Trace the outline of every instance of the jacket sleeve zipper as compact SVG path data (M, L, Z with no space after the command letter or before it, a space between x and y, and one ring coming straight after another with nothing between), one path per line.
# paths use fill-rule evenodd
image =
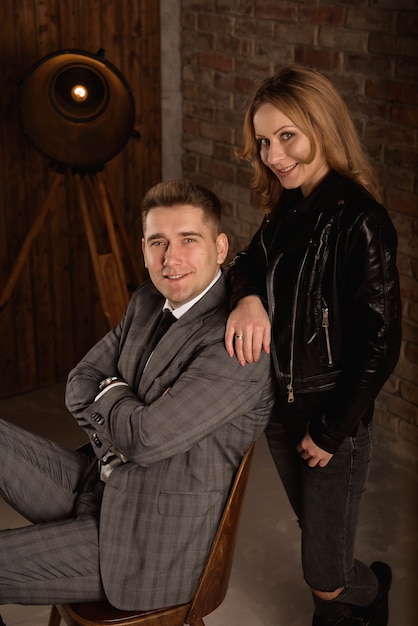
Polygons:
M324 328L327 351L328 361L328 365L332 365L333 362L330 342L329 329L329 310L324 300L323 301L324 305L322 308L322 327Z

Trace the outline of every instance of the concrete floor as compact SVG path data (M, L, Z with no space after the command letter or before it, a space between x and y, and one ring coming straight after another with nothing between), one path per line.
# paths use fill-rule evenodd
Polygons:
M310 594L302 580L299 558L299 531L274 468L264 437L257 444L241 521L240 529L228 594L223 604L205 620L206 626L310 626L312 613ZM358 535L358 557L368 562L379 559L389 562L393 569L394 580L390 597L390 626L414 626L418 625L417 577L417 476L407 467L391 461L384 444L384 435L380 430L376 435L375 449L367 494L364 499ZM0 401L0 415L30 430L35 431L70 447L75 447L84 441L84 437L63 405L64 385L55 386ZM7 626L47 626L50 607L6 605L0 611ZM0 500L0 528L15 527L26 522Z

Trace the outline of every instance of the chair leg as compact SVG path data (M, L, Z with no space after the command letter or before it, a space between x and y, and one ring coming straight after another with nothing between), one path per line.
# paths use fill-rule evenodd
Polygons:
M50 616L49 619L48 626L60 626L61 622L61 616L58 611L55 605L54 604L51 608Z

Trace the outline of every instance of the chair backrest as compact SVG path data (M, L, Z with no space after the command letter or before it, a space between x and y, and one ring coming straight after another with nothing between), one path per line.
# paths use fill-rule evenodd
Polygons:
M245 454L236 473L212 546L204 569L195 591L185 623L190 624L215 610L223 601L227 592L232 566L238 530L240 516L246 487L255 445L253 443Z

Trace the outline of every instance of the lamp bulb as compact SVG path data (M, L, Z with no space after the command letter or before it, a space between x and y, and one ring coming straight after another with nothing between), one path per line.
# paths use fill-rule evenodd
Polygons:
M87 99L88 95L88 91L86 87L84 85L78 84L71 89L71 96L75 102L83 102Z

